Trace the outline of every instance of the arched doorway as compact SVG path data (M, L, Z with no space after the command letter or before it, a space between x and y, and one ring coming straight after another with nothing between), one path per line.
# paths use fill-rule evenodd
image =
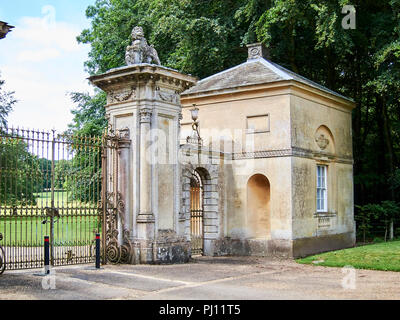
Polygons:
M268 179L263 174L254 174L249 180L247 186L247 225L250 237L253 238L264 239L270 237L270 184Z
M204 215L203 201L204 197L203 188L203 183L201 177L197 171L194 171L190 180L190 216L191 248L192 256L197 255L203 255L204 251L204 223L203 219Z

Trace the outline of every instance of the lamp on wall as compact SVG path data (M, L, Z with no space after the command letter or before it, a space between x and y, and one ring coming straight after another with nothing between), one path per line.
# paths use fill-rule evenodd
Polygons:
M196 106L196 104L193 104L193 108L189 111L191 111L191 116L193 121L192 128L197 134L198 138L200 138L199 132L198 130L199 124L197 120L198 120L198 116L199 110Z
M200 151L202 144L202 140L199 133L199 124L198 120L199 110L196 105L197 104L193 104L193 108L191 110L190 108L191 116L193 121L192 128L192 136L188 138L187 142L194 144L198 143L197 144L198 150L198 162L200 165Z
M187 143L193 144L197 144L199 148L200 148L202 144L202 140L199 133L199 125L198 118L199 110L194 103L192 109L190 109L191 115L193 121L192 126L192 132L191 136L188 136L187 139Z

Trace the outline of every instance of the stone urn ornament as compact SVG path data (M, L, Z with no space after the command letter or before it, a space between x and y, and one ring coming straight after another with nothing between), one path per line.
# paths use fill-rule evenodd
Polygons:
M160 65L161 64L156 50L153 45L148 45L146 38L144 37L144 33L142 27L137 26L133 28L131 35L132 39L132 44L126 48L125 60L127 65L141 64L144 63Z

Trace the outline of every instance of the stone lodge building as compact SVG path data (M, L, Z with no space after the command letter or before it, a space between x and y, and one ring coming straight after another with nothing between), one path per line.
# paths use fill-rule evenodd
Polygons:
M249 56L246 62L201 80L151 62L156 60L141 60L134 43L127 51L131 60L127 65L90 78L91 82L108 93L106 110L112 127L123 132L129 147L122 148L118 159L124 178L119 187L125 203L122 229L129 230L133 263L185 262L192 255L275 255L287 257L298 257L324 251L354 246L355 240L355 225L353 213L353 170L351 112L355 104L345 97L294 73L266 59L262 44L249 45ZM134 41L146 41L138 28L133 35Z

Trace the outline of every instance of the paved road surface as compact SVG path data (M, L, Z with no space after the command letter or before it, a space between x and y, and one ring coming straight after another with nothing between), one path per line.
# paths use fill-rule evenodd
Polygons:
M221 257L217 258L201 257L188 264L176 265L107 265L99 271L90 266L57 267L55 278L56 290L44 290L42 286L43 277L35 275L42 270L9 271L0 276L0 300L9 299L139 299L153 300L174 299L180 300L195 299L213 300L252 299L261 300L280 299L400 299L400 273L364 270L356 270L355 279L355 289L343 289L343 279L347 274L342 272L342 268L331 268L296 264L295 261L266 258L244 257Z

